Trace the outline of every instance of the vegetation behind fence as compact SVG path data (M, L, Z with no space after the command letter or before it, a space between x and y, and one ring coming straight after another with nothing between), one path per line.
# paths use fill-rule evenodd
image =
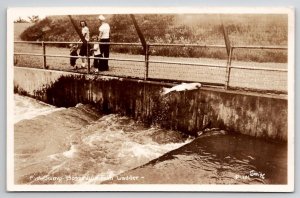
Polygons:
M135 16L148 43L184 44L197 44L220 45L224 44L224 39L220 27L220 19L221 17L227 29L230 40L233 45L260 45L264 46L273 45L277 45L282 46L287 45L287 16L283 15L276 15L272 16L268 15L216 15L204 14L190 15L152 14ZM24 31L21 35L21 39L27 41L78 41L78 37L67 16L50 16L36 23ZM140 42L129 15L108 15L107 20L111 27L111 42ZM168 47L160 47L150 51L152 55L175 57L195 57L223 59L227 57L221 49L179 48L175 50ZM286 51L267 50L263 51L240 49L232 56L234 60L262 62L287 62L287 55ZM91 34L98 34L99 22L96 15L72 16L79 24L79 20L86 20L90 29ZM143 54L142 50L135 48L123 47L114 47L111 51L132 54ZM66 44L57 44L61 47L66 47Z

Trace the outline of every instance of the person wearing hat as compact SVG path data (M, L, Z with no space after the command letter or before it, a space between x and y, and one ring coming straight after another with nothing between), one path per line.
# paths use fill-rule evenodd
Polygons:
M100 42L106 43L110 42L110 28L109 24L105 21L105 17L102 15L100 15L99 18L99 20L101 24L99 28L99 37L98 37ZM100 44L100 48L101 54L102 54L104 58L109 58L109 44ZM103 63L103 67L102 65L103 70L107 70L109 69L108 64L108 60L104 60Z

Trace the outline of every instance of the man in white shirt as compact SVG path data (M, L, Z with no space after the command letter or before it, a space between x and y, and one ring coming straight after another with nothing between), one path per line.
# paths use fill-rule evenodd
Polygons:
M100 15L99 18L101 24L99 28L99 40L100 42L104 42L106 43L110 42L110 28L109 24L105 22L105 17L102 15ZM101 54L102 54L104 58L109 58L109 44L100 44L100 48ZM109 70L108 67L108 60L104 60L103 63L103 69L105 70Z
M81 57L82 61L82 68L85 68L86 66L85 60L87 55L88 55L89 50L88 47L87 42L83 42L80 48L80 50L79 54L82 58ZM89 28L87 27L87 23L84 21L80 21L80 25L82 28L82 34L86 41L89 41L90 37Z

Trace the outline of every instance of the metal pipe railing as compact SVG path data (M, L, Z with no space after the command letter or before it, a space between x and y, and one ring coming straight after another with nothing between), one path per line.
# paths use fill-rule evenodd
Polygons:
M137 62L145 62L144 60L136 59L132 59L116 58L104 58L89 56L89 59L106 60L113 60L120 61ZM81 56L77 56L63 55L48 54L44 56L48 57L52 57L65 58L82 58ZM38 56L43 56L45 55L43 54L27 53L14 53L14 55L21 55Z
M217 65L209 64L193 63L183 62L167 61L147 61L150 63L158 63L169 64L184 65L196 66L211 67L222 68L226 68L226 65Z
M274 49L281 50L286 50L289 48L285 46L241 46L243 45L239 46L238 45L236 46L232 46L232 48L246 49L250 49L265 50L270 50Z
M225 82L225 89L228 89L229 85L230 77L231 65L232 57L233 49L231 46L229 49L229 53L226 67Z
M153 43L149 43L149 46L164 47L172 47L170 46L177 47L194 47L209 48L224 48L227 46L223 45L213 45L197 44L169 44Z
M33 44L43 44L41 43L48 44L82 44L82 42L78 41L73 41L75 42L69 41L64 42L66 41L14 41L14 43L18 43ZM139 43L126 43L110 42L89 42L89 44L101 44L118 45L122 45L139 46L143 46Z
M230 80L230 73L231 69L253 70L264 71L268 71L287 72L287 69L274 68L262 67L253 67L238 65L232 65L232 61L233 53L234 49L239 49L262 50L285 50L289 49L285 46L256 46L252 45L246 46L242 45L238 46L230 46L230 54L229 52L226 65L214 64L206 64L187 62L167 61L153 60L149 60L151 47L189 47L212 48L221 48L226 49L226 45L216 45L194 44L172 44L150 43L146 45L146 50L144 56L144 60L140 59L113 58L99 58L91 56L86 57L88 64L88 73L90 73L90 59L96 59L121 61L136 62L144 62L145 64L144 79L147 80L149 73L149 64L152 63L170 64L195 66L202 67L208 67L215 68L226 69L225 75L224 86L225 89L228 89ZM48 69L46 57L74 58L83 58L80 56L60 55L56 54L46 54L46 45L58 44L82 44L82 42L76 42L54 41L14 41L14 43L35 44L41 44L42 48L42 54L36 53L25 53L15 52L14 55L39 56L43 56L43 68ZM131 43L97 42L88 42L88 47L90 43L91 44L105 44L121 46L138 46L142 47L142 43Z
M239 69L250 70L256 70L269 71L273 71L284 72L288 72L288 70L286 69L272 68L256 67L239 66L231 66L231 68Z

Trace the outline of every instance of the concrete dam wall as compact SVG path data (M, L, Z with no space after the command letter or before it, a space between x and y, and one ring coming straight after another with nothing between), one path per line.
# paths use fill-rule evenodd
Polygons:
M168 129L178 130L190 135L194 135L205 126L212 128L218 128L233 132L259 137L281 141L287 141L287 118L287 99L283 96L274 96L263 94L254 94L238 91L228 91L220 89L203 87L197 90L177 92L173 92L166 95L161 95L162 88L168 85L156 82L122 78L81 74L69 72L18 67L14 67L14 89L16 93L27 95L53 105L60 107L69 107L74 106L79 103L84 103L91 104L105 114L112 113L117 113L128 116L146 123L150 125L155 124Z

